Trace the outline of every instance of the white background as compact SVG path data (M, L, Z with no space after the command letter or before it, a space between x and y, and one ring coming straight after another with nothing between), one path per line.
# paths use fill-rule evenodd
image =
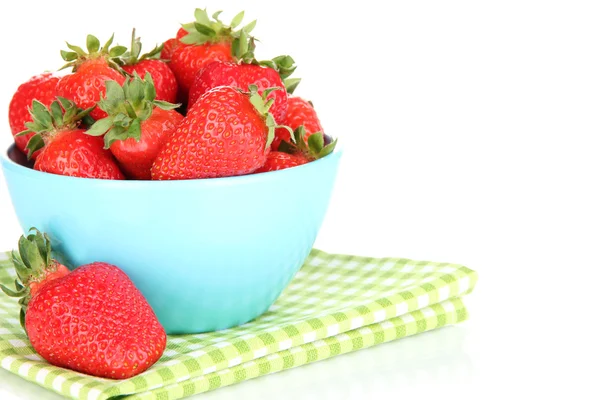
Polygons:
M327 251L379 256L394 256L460 263L479 271L481 281L468 300L472 319L463 324L219 390L200 398L207 399L261 398L326 399L369 398L411 392L422 398L454 397L485 398L495 395L562 394L571 397L588 392L597 379L599 348L597 337L600 219L598 194L600 81L600 11L592 1L439 1L397 2L373 0L368 2L184 1L142 5L138 2L3 2L0 6L0 27L3 40L0 82L0 110L6 110L14 89L31 76L63 65L59 53L66 40L83 46L86 33L94 33L104 41L114 30L118 42L126 44L134 24L147 49L175 34L179 22L189 21L194 7L207 5L210 11L224 8L227 19L243 8L249 18L259 18L255 34L263 41L258 55L264 58L290 53L299 65L296 74L304 79L296 93L314 101L327 133L339 137L345 152L331 206L315 246ZM59 398L0 370L0 396L3 400ZM4 182L0 178L0 250L13 247L20 233ZM7 120L2 116L1 150L11 142ZM65 193L48 193L52 196L69 196Z

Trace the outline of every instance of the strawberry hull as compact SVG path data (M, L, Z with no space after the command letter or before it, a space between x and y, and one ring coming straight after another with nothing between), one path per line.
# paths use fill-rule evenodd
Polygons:
M149 302L168 334L193 333L224 329L244 323L264 313L278 297L298 270L311 249L327 210L341 155L339 150L319 160L296 167L274 172L227 178L175 181L113 181L67 177L39 172L26 167L14 146L0 155L5 178L18 219L24 231L33 226L49 233L60 259L73 266L101 260L118 266L126 273ZM38 198L45 198L44 207L39 207ZM47 196L47 193L63 193L63 196Z

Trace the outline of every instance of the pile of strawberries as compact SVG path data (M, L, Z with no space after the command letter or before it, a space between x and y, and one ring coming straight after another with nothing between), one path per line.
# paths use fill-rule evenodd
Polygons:
M312 104L302 98L290 96L300 80L290 77L296 67L291 56L281 56L265 61L257 61L254 54L256 40L251 34L256 21L242 26L243 12L237 14L229 24L222 23L219 11L211 16L203 9L195 9L195 21L183 25L175 36L146 54L141 54L142 44L133 31L130 48L114 45L112 36L103 46L92 34L87 36L86 49L66 43L69 51L60 52L72 72L61 77L48 73L36 76L19 86L9 106L9 122L17 148L34 160L34 169L54 174L102 179L178 180L223 177L272 171L304 164L327 155L333 151L336 141L325 135Z

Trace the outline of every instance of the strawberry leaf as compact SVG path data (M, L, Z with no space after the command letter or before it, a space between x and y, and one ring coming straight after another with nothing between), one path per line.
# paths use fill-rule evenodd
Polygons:
M287 78L295 71L296 67L294 59L288 55L283 55L281 56L275 57L272 61L275 63L276 67L275 69L277 70L282 80Z
M244 11L242 11L236 15L232 20L230 24L230 27L233 29L240 25L244 17Z
M86 134L93 136L100 136L104 134L112 127L113 123L113 118L109 116L109 117L104 118L97 121L91 126L91 128L86 131Z
M219 17L222 12L223 11L216 11L216 12L212 14L212 17L215 21L220 22Z
M279 145L277 149L277 151L293 154L297 152L297 148L293 145L286 141L282 140Z
M43 128L50 129L52 126L53 122L51 113L48 110L45 105L40 102L36 100L33 100L31 113L37 117L37 121L36 122L40 124Z
M95 122L86 133L95 136L104 135L105 148L109 148L115 141L133 138L138 142L142 136L141 124L151 116L155 107L159 107L163 109L176 109L180 104L172 104L167 102L155 100L156 92L150 73L146 73L144 80L135 72L133 78L127 78L122 87L114 81L106 81L106 97L98 101L98 106L107 113L108 117Z
M59 103L57 102L53 102L50 107L51 115L57 125L62 125L63 123L63 110Z
M267 140L265 148L266 151L270 147L272 142L273 142L275 135L275 129L277 125L272 114L271 113L267 113L266 121L266 125L268 129L267 136Z
M196 22L206 25L210 25L210 20L207 13L206 9L202 9L199 8L195 9L194 15Z
M78 54L75 52L69 52L62 50L60 51L62 59L69 62L72 61L76 60L78 58Z
M72 45L67 42L67 47L72 50L78 55L80 56L82 55L86 55L86 52L80 47L73 45Z
M108 150L114 142L118 140L123 140L127 139L127 130L124 128L119 126L115 126L108 131L104 137L104 148Z
M154 100L153 104L158 107L164 110L172 110L177 108L182 104L175 104L160 100Z
M96 53L100 48L100 42L95 36L91 35L87 35L86 44L87 49L89 53Z
M14 291L2 284L0 284L0 288L4 293L10 297L22 297L24 293L24 291Z
M109 51L111 45L112 45L114 38L114 32L109 39L102 48L102 52L105 53Z
M41 134L34 134L29 140L26 146L26 148L28 151L27 156L28 160L31 159L32 155L37 151L44 147L45 143ZM31 132L26 132L29 133Z
M254 20L248 24L247 25L243 27L243 30L247 33L249 33L255 28L257 21L258 20Z
M138 120L136 121L143 120L147 120L151 115L154 108L154 104L151 102L143 102L141 110L137 110L137 118L133 121Z
M293 93L299 84L301 80L301 78L288 78L283 81L286 89L287 94L293 94Z
M185 36L180 39L181 43L192 45L190 44L204 43L208 41L208 37L204 35L194 31L189 33Z
M210 38L216 36L216 31L208 26L200 24L201 23L195 23L194 25L197 32Z
M101 49L99 39L92 35L87 35L86 40L86 44L87 52L80 47L66 43L67 47L72 51L60 51L61 57L68 62L59 69L71 68L75 71L83 64L90 60L104 59L108 65L125 76L125 72L121 69L122 61L118 58L125 53L127 49L123 46L116 46L112 49L111 47L114 37L114 33Z
M308 141L308 145L310 150L316 154L317 154L323 149L324 143L323 135L320 131L309 136Z
M113 80L108 80L105 82L106 90L106 98L110 98L115 102L124 100L126 95L125 94L123 87ZM103 110L106 111L108 110Z
M124 46L116 46L111 49L110 49L109 53L110 57L115 58L120 56L127 52L127 48Z
M190 23L182 24L187 34L179 40L185 44L194 44L199 45L209 42L214 43L225 42L232 43L235 39L239 39L243 32L247 36L243 39L248 42L248 35L255 26L256 22L255 20L241 29L235 30L242 22L244 16L244 12L237 13L230 25L223 23L219 18L221 11L214 12L210 18L206 10L197 8L194 13L195 21Z
M337 138L323 148L319 153L318 156L318 158L322 158L332 153L336 146L337 142Z

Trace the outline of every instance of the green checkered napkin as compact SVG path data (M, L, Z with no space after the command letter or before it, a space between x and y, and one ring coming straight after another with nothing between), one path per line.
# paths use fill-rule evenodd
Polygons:
M119 381L93 377L49 365L35 353L19 325L17 304L11 297L0 295L0 366L30 381L73 399L108 399L119 395L139 399L175 399L215 389L264 375L295 367L465 320L468 316L460 297L472 291L477 279L475 272L461 265L392 258L372 258L330 254L314 249L302 268L269 311L254 321L235 328L204 334L169 336L167 347L162 357L152 368L133 378ZM0 284L14 281L14 271L6 255L0 252Z

